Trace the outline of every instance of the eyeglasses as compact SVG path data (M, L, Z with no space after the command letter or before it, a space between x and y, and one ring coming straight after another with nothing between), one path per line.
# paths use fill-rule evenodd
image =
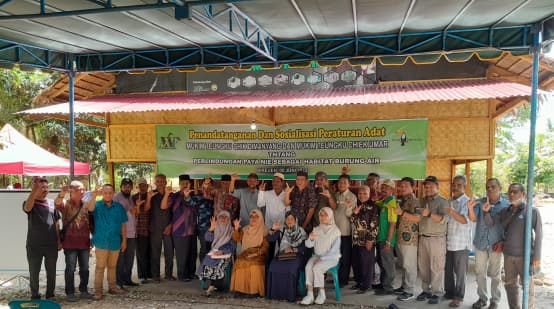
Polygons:
M512 195L517 194L522 192L518 190L517 190L512 190L508 191L509 196L510 195Z

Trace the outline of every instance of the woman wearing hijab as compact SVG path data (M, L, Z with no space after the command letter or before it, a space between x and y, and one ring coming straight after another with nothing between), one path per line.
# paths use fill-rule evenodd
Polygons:
M331 268L337 265L341 256L340 252L341 232L334 222L333 211L330 207L325 207L320 210L319 215L320 224L310 233L309 237L305 242L306 247L310 248L314 247L314 254L308 261L305 268L307 294L300 303L304 305L310 305L314 303L314 287L318 289L318 294L315 300L315 304L323 304L326 299L324 287L324 274Z
M205 235L206 242L212 242L211 250L205 256L198 270L197 274L201 281L204 279L211 281L205 295L210 296L215 290L224 288L223 280L225 276L226 270L230 262L236 248L236 244L232 239L233 229L231 225L230 213L227 211L220 211L217 217L217 223L215 217L212 217L210 221L210 226Z
M267 298L278 300L286 300L292 302L296 301L296 295L298 280L298 275L304 263L304 252L305 250L304 241L307 237L305 232L298 224L297 219L291 211L288 211L285 216L285 224L283 232L277 231L272 235L268 236L269 240L272 238L279 239L279 247L277 255L272 261L269 268L267 283ZM289 259L282 260L278 257L285 255L297 255Z
M240 218L233 221L234 231L232 237L236 242L241 244L242 248L242 252L235 262L231 279L231 291L236 291L236 295L243 294L250 296L265 296L265 263L268 253L269 243L267 239L267 233L262 212L256 208L249 213L250 224L240 229Z

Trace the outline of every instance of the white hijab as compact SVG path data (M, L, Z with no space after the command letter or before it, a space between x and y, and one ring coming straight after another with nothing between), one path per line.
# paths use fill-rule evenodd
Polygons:
M336 239L341 236L340 231L336 225L334 219L333 210L328 207L324 207L319 211L325 211L329 218L329 223L327 224L320 223L313 231L317 236L315 239L314 249L314 253L319 256L325 255L331 248Z

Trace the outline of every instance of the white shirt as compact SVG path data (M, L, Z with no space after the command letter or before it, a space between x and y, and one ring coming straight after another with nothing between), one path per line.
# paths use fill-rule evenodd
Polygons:
M290 207L286 207L284 202L285 196L284 189L278 196L273 189L272 191L259 191L258 195L257 206L266 208L265 213L265 225L269 230L275 222L279 221L283 227L284 223L285 215L286 211L290 210Z

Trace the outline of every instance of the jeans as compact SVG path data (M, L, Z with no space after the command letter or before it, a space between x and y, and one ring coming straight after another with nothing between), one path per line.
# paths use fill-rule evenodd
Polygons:
M71 295L75 293L75 282L74 277L76 267L78 261L79 267L79 275L80 279L79 290L81 292L88 292L89 270L89 259L90 249L64 249L66 267L65 270L65 289L66 295Z
M58 255L57 244L52 246L27 246L27 261L28 259L30 278L29 276L31 295L32 298L37 298L40 296L39 291L39 275L43 259L44 259L44 262L47 278L46 298L54 296L55 283L56 279L56 266Z

